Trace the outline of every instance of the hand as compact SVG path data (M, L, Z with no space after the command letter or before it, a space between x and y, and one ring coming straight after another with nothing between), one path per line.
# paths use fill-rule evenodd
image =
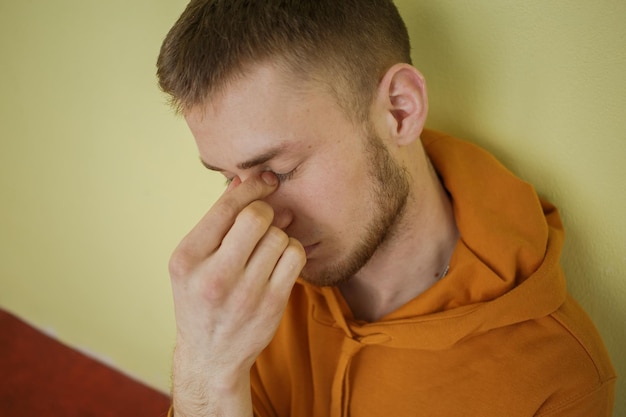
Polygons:
M210 402L217 401L216 393L249 392L248 375L253 362L273 337L281 318L293 285L306 261L306 255L300 243L272 225L274 212L271 207L261 200L276 190L278 181L272 173L265 173L242 182L237 177L211 209L178 246L169 262L177 326L177 346L174 358L174 396L205 403L207 398L192 399L188 396L206 396Z

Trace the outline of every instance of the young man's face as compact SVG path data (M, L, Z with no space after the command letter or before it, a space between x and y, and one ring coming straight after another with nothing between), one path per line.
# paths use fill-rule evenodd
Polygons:
M228 179L239 177L242 181L263 171L275 172L281 182L276 192L264 200L275 210L274 225L301 242L307 252L307 263L302 273L303 278L318 285L335 285L352 276L362 267L392 231L402 215L409 191L407 176L389 154L381 141L362 127L356 127L345 115L330 95L317 88L295 88L277 70L264 65L244 78L236 80L206 106L198 106L186 114L185 118L195 138L202 160L206 166L219 171Z

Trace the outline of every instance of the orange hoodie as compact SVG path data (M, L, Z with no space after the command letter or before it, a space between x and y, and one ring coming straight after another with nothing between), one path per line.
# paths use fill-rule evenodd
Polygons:
M453 254L448 275L410 302L377 322L367 323L354 320L349 308L337 288L320 288L298 281L276 336L259 357L251 373L254 414L263 417L418 416L507 416L611 416L615 374L600 337L586 314L568 294L559 261L563 237L563 230L556 208L538 198L532 187L515 177L486 152L475 146L428 130L422 137L425 148L451 196L461 238Z

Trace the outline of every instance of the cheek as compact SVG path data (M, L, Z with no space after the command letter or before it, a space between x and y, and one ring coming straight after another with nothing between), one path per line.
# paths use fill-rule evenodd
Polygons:
M362 211L371 199L371 194L369 190L369 177L366 170L366 161L356 149L347 157L339 159L337 155L346 155L340 150L324 152L322 157L311 160L307 163L306 168L298 176L282 185L273 196L280 200L290 209L294 211L294 215L304 221L311 220L317 223L335 223L339 220L345 222L358 216L362 218Z
M320 225L328 223L330 218L334 216L337 210L336 204L338 201L337 191L334 184L325 183L320 177L301 177L282 184L278 190L264 200L273 207L276 212L283 211L288 211L293 218L299 229L310 227L314 224Z
M288 198L291 202L292 207L297 211L303 213L313 214L329 204L327 203L334 198L333 194L334 190L332 184L325 183L320 177L314 177L295 181L291 185Z
M324 219L328 222L340 221L345 222L363 213L359 212L368 198L363 192L364 188L364 180L366 176L355 175L349 176L345 173L334 173L327 171L327 175L318 177L315 181L308 182L307 187L303 186L301 199L302 203L301 208L314 218Z

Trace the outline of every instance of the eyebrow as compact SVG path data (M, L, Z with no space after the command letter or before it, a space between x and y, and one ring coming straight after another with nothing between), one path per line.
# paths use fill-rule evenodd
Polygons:
M246 170L263 164L278 156L286 150L287 145L283 143L268 150L257 156L256 156L238 164L237 167L242 170ZM201 163L209 170L221 172L225 171L224 169L208 164L205 160L200 159Z

